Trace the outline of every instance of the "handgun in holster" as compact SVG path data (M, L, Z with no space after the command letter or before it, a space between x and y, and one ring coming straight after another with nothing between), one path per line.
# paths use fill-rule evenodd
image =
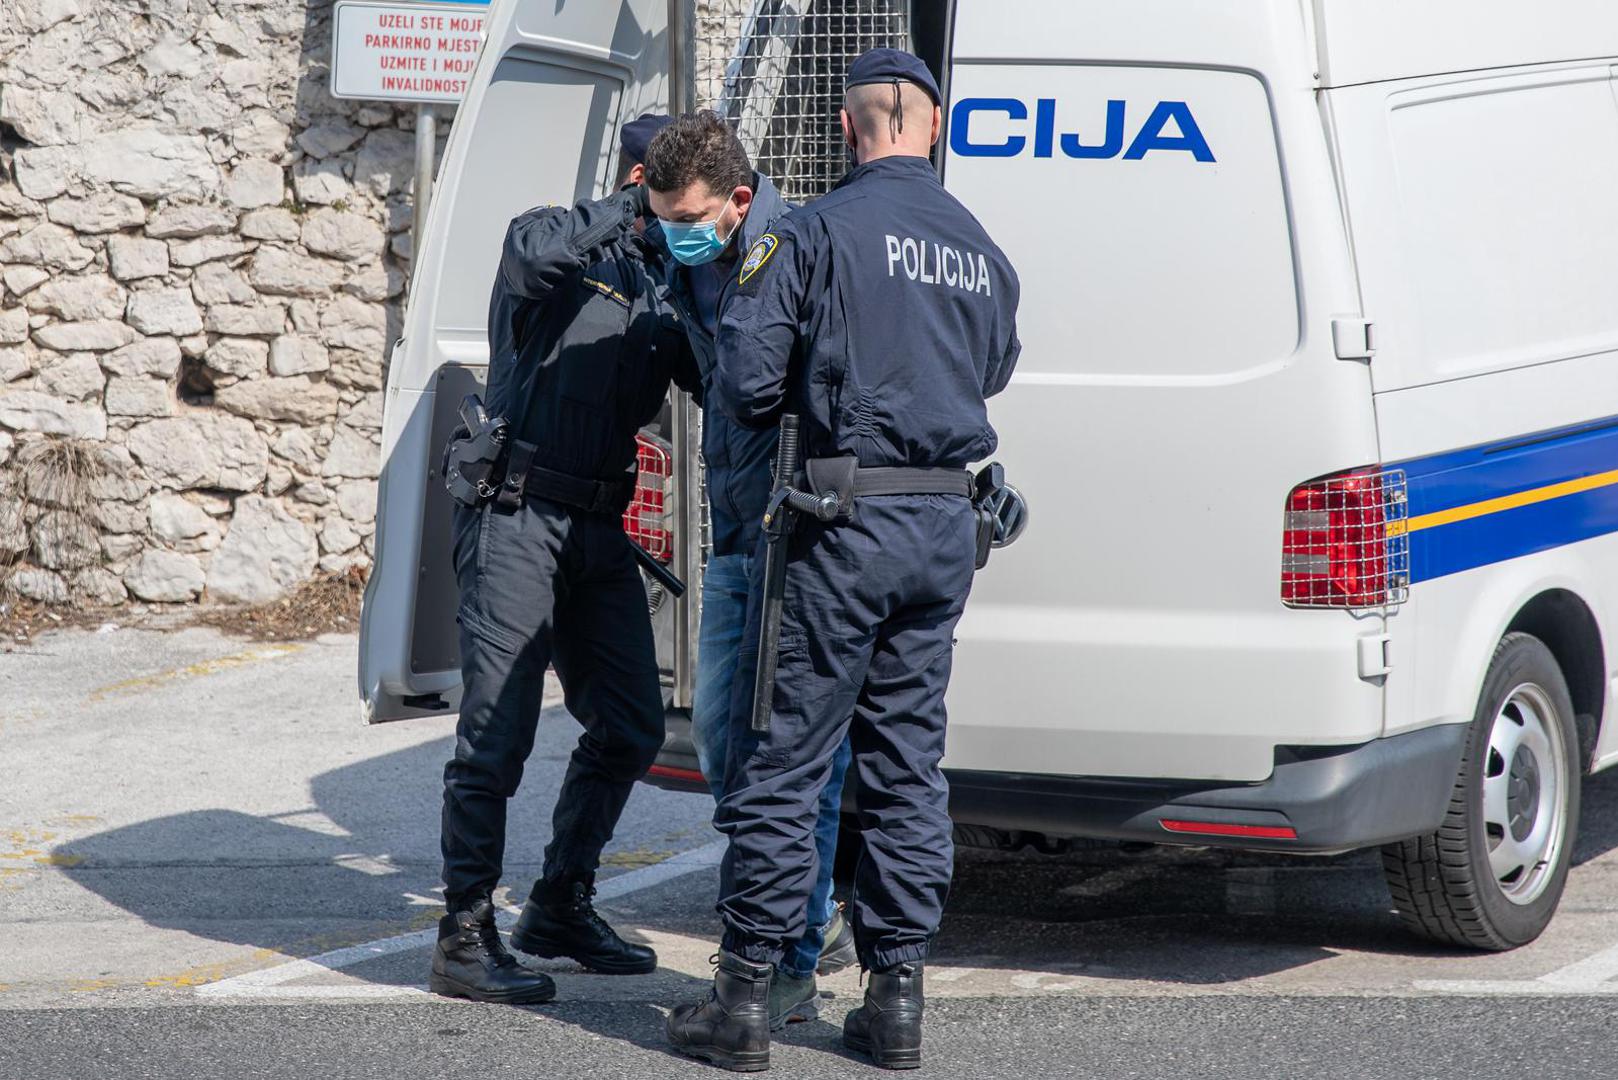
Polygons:
M468 394L462 400L459 412L461 423L452 434L443 452L442 474L446 490L453 500L471 508L478 508L497 496L504 477L508 450L509 424L505 417L491 417L478 394Z

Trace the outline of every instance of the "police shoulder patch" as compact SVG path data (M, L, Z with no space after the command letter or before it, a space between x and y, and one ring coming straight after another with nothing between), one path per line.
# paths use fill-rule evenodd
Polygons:
M760 269L767 263L779 245L779 240L774 233L765 233L751 248L743 261L739 272L738 285L744 284Z

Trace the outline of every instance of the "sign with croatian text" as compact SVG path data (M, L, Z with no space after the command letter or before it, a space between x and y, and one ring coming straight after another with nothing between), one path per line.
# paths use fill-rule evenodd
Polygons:
M479 5L464 3L437 4L364 0L337 0L334 11L331 93L338 98L458 103L468 87L482 41L487 11Z

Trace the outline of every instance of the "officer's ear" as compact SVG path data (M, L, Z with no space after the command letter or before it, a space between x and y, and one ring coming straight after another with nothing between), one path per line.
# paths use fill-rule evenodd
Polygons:
M739 185L731 192L731 201L737 206L738 220L745 217L750 207L754 194L751 188L744 185Z
M840 120L843 138L846 146L851 150L857 150L857 137L848 112L846 108L840 110Z
M929 146L937 145L941 134L942 120L942 110L940 106L935 105L932 116Z

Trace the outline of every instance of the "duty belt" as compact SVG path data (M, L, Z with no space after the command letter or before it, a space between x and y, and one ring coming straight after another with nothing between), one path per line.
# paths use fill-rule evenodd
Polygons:
M609 481L585 479L535 465L530 467L525 488L527 494L599 513L622 513L633 497L635 481L631 478Z
M913 494L934 494L972 497L974 493L974 478L967 470L943 467L858 467L853 471L852 492L853 497ZM806 470L795 474L793 486L814 489L819 478ZM817 464L819 460L836 461L841 459L811 459L810 466Z
M614 514L623 512L633 498L635 481L633 476L604 480L580 477L531 463L536 447L519 442L513 446L504 483L498 497L500 504L510 507L520 504L525 496L542 498L592 512Z

